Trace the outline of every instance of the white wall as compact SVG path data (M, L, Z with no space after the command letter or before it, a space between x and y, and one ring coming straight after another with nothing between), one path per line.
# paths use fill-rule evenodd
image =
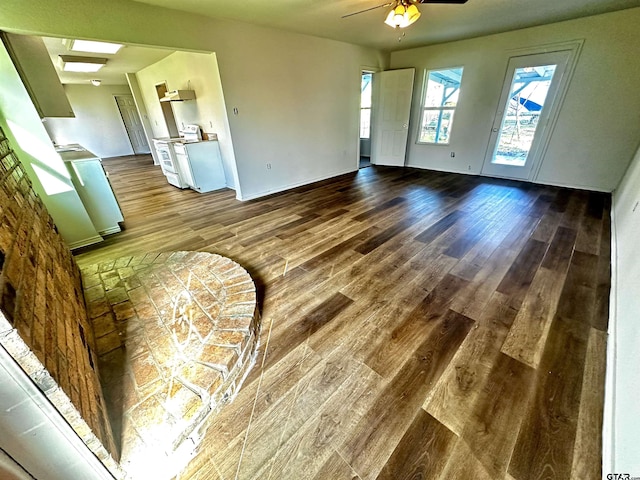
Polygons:
M123 94L132 95L128 85L103 85L96 87L91 85L67 84L64 88L75 114L75 118L47 118L44 122L45 127L52 139L59 144L78 143L102 158L130 155L134 153L115 100L114 95Z
M640 236L640 148L636 154L618 189L613 194L614 248L612 290L612 316L610 320L607 375L608 379L607 404L607 412L613 412L613 417L605 416L605 431L612 430L611 445L613 463L611 472L627 472L632 475L640 475L640 456L638 448L638 440L640 433L640 412L638 398L640 390L639 348L640 344L640 253L637 247ZM605 435L605 442L610 440Z
M41 198L66 243L72 248L103 240L95 229L79 197L72 184L68 170L59 155L55 152L53 145L25 88L2 42L0 43L0 123L12 146L32 182L34 190Z
M415 67L417 71L409 139L408 165L424 168L476 174L480 173L511 50L584 39L584 45L545 157L535 182L606 191L612 191L620 180L636 147L640 130L640 96L637 91L640 74L640 58L636 53L640 40L640 7L617 12L462 41L391 53L391 68ZM465 66L460 96L449 146L416 145L424 69ZM451 150L456 152L455 158L450 157Z
M235 157L217 61L215 54L207 54L184 52L176 52L154 64L141 70L136 74L153 132L153 137L162 137L168 135L155 85L166 81L168 90L185 89L195 90L196 101L176 102L171 103L178 128L182 129L186 124L198 124L206 133L217 133L227 184L231 188L235 188L236 182Z
M239 175L239 187L243 198L251 198L357 169L357 160L360 74L362 66L380 68L385 66L387 57L374 50L334 41L224 20L215 20L201 16L124 0L97 2L90 0L68 0L64 2L4 0L0 15L0 29L52 36L80 37L203 52L216 52ZM238 109L238 116L231 114L234 107Z
M250 198L356 170L358 165L359 121L361 70L363 66L379 67L383 62L374 51L338 42L245 26L237 29L238 37L233 39L234 56L218 50L218 57L228 109L238 108L238 115L229 115L244 198Z

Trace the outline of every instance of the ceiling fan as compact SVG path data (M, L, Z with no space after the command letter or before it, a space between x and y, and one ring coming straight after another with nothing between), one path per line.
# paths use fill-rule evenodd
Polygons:
M404 28L414 23L421 16L416 4L464 4L469 0L394 0L392 1L342 16L342 19L381 8L392 7L388 14L384 23L394 28Z

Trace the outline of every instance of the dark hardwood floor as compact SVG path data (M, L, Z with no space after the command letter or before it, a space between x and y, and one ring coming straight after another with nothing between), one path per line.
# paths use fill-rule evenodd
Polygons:
M81 266L148 251L199 250L224 254L246 267L257 284L263 323L258 361L235 400L212 419L199 453L179 478L188 479L578 479L600 479L602 415L610 269L610 195L500 180L409 169L375 167L244 204L229 190L205 194L179 190L167 184L159 169L145 156L104 160L126 218L126 230L76 255Z

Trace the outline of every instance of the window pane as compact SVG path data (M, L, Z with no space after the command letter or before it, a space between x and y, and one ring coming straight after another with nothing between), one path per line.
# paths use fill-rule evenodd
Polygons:
M424 100L422 120L418 139L418 143L428 143L445 144L449 143L455 109L458 102L463 71L463 67L429 71L426 78L427 82Z
M372 73L366 73L362 75L361 92L361 108L370 108L372 103Z
M533 67L519 68L515 70L506 111L502 121L499 138L492 162L495 164L521 166L525 165L537 130L539 117L542 112L557 64Z
M432 71L428 71L428 79L426 92L425 107L443 107L441 106L454 107L457 105L463 71L463 67L451 69Z
M370 124L371 108L361 108L360 125L360 138L370 138Z
M426 110L423 112L422 125L418 141L424 143L443 143L445 144L449 142L450 133L454 115L454 109L443 109L441 110Z

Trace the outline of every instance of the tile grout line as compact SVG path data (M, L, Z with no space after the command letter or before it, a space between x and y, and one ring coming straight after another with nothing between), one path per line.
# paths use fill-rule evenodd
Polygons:
M294 406L298 396L301 382L299 380L296 385L294 396L292 400L286 420L282 429L280 438L278 442L278 449L275 454L271 462L271 466L266 480L270 480L272 473L274 464L274 460L278 453L283 443L283 438L290 420ZM299 367L299 370L301 370L305 360L307 352L309 349L308 343L311 335L311 330L309 330L307 337L304 343L304 349Z
M348 462L339 449L334 446L332 448L345 463L357 477L360 480L362 479L362 477L353 467L350 462Z
M235 477L234 476L235 480L238 480L239 476L239 473L245 450L248 439L248 435L250 430L256 407L258 398L260 391L263 378L264 374L264 365L265 363L271 335L273 324L273 319L269 325L269 332L267 336L267 341L266 341L263 355L263 359L260 366L261 371L251 412L247 426L245 437L239 459Z

